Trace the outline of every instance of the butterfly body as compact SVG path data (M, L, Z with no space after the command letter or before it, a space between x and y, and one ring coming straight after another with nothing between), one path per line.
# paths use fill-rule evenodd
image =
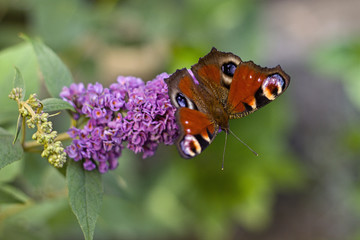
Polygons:
M164 81L168 84L168 92L172 103L177 109L176 116L178 124L180 128L180 136L177 144L180 154L185 158L191 158L201 153L213 140L220 130L227 132L229 128L229 119L234 119L243 117L255 111L273 100L286 90L289 84L290 80L289 76L278 66L274 68L263 68L250 61L245 63L237 56L231 53L220 52L213 48L209 54L202 58L200 58L198 63L192 66L190 70L184 68L177 71Z

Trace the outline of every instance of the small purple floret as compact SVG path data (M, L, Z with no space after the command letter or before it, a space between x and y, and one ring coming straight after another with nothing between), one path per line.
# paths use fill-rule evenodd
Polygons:
M117 167L119 158L124 146L136 153L143 153L142 158L153 156L160 142L169 145L173 144L178 135L178 126L176 125L175 114L176 110L171 104L168 94L167 84L163 80L170 76L166 73L162 73L153 80L149 81L145 84L140 78L119 76L116 83L111 84L109 88L104 88L100 83L90 84L85 88L83 83L75 84L71 84L70 87L64 87L60 95L64 100L68 102L74 107L76 111L73 116L76 121L82 117L88 119L86 124L81 128L71 127L68 132L73 141L71 145L66 148L68 155L76 161L83 160L83 165L84 169L90 171L97 168L99 172L104 173Z

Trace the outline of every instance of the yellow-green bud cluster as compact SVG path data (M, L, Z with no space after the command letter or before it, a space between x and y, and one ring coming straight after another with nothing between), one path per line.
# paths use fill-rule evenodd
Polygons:
M31 94L28 100L25 101L21 100L23 91L21 88L14 88L9 95L9 98L15 100L18 104L19 112L25 121L29 128L33 128L37 127L37 131L33 134L32 139L36 140L40 144L44 146L44 150L41 154L41 156L48 159L49 163L57 167L62 167L66 161L66 154L63 147L62 143L59 141L55 141L57 135L57 131L53 131L52 122L48 120L49 114L42 111L42 105L40 101L35 94Z
M13 88L9 95L9 98L14 100L17 101L21 100L23 95L23 89L21 88Z

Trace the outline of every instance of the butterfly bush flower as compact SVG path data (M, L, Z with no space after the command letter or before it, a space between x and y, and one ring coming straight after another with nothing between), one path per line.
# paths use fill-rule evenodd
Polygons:
M97 168L102 174L117 167L119 158L124 147L129 149L136 153L142 152L142 158L153 156L160 142L169 145L173 144L178 135L178 128L176 124L175 114L176 110L171 104L168 94L167 84L163 80L170 76L166 73L162 73L153 80L149 81L145 84L141 79L134 77L129 77L119 76L116 83L111 84L109 88L105 88L99 83L89 84L86 89L83 83L71 84L70 87L64 87L60 95L64 100L70 103L74 107L76 111L73 115L74 120L79 120L84 116L87 120L86 124L81 128L72 127L68 132L73 141L66 149L68 155L76 161L82 160L84 169L91 171Z

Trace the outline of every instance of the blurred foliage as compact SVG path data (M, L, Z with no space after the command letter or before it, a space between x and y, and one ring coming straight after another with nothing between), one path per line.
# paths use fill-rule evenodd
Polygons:
M360 97L359 93L360 87L360 41L359 34L356 33L351 36L330 41L317 49L313 53L310 57L311 68L316 72L321 73L324 77L334 81L339 81L346 95L348 102L343 106L345 115L343 119L350 118L350 122L346 124L346 120L344 120L345 126L341 125L340 132L339 149L343 149L342 157L341 161L350 165L351 170L348 174L352 181L349 188L350 194L344 197L352 210L357 222L360 215L359 201L360 203L360 185L359 172L360 168L358 163L360 154L360 129L359 125L360 117ZM350 239L360 239L360 232L357 230ZM336 101L335 98L330 101Z
M349 100L359 113L360 109L360 96L359 92L360 86L360 37L356 36L348 39L333 41L323 46L314 52L311 63L314 63L315 69L330 79L335 80L339 80L341 83ZM354 123L347 126L344 130L342 143L346 148L351 156L356 159L360 156L360 130L358 122L360 118L356 115Z
M344 87L346 91L347 95L354 105L360 110L360 94L359 96L360 82L360 37L355 37L357 38L338 40L336 43L332 42L323 47L319 49L315 52L314 61L316 64L316 69L320 70L325 75L332 79L336 78L342 80L344 83Z
M18 38L18 33L23 32L31 36L38 36L56 52L68 65L77 81L110 83L116 81L116 76L130 74L148 79L163 71L173 72L176 68L189 67L214 46L223 51L232 51L246 60L251 59L255 61L260 59L262 51L262 36L259 18L263 10L259 8L258 1L246 0L215 1L193 0L120 1L40 0L2 0L0 4L0 56L0 94L1 108L0 125L12 130L16 120L16 105L6 98L11 88L9 83L13 77L13 66L17 66L23 74L28 94L35 92L44 97L49 96L40 84L35 57L30 45ZM153 158L142 160L126 150L120 160L118 169L102 176L105 192L102 209L95 232L95 239L188 239L233 239L238 228L256 232L265 229L271 222L273 205L277 194L302 190L306 183L306 176L302 165L288 146L288 135L293 123L290 117L293 109L285 104L286 95L258 112L240 120L231 121L231 129L260 154L258 158L229 135L225 159L225 170L221 172L221 162L224 143L224 134L219 134L212 145L196 159L182 160L174 147L161 147ZM69 207L64 177L36 154L27 154L24 161L11 164L0 170L0 183L8 188L15 186L22 192L16 194L24 202L0 205L0 239L80 239L83 235ZM56 128L65 129L67 121L58 121ZM129 70L123 66L132 65Z

